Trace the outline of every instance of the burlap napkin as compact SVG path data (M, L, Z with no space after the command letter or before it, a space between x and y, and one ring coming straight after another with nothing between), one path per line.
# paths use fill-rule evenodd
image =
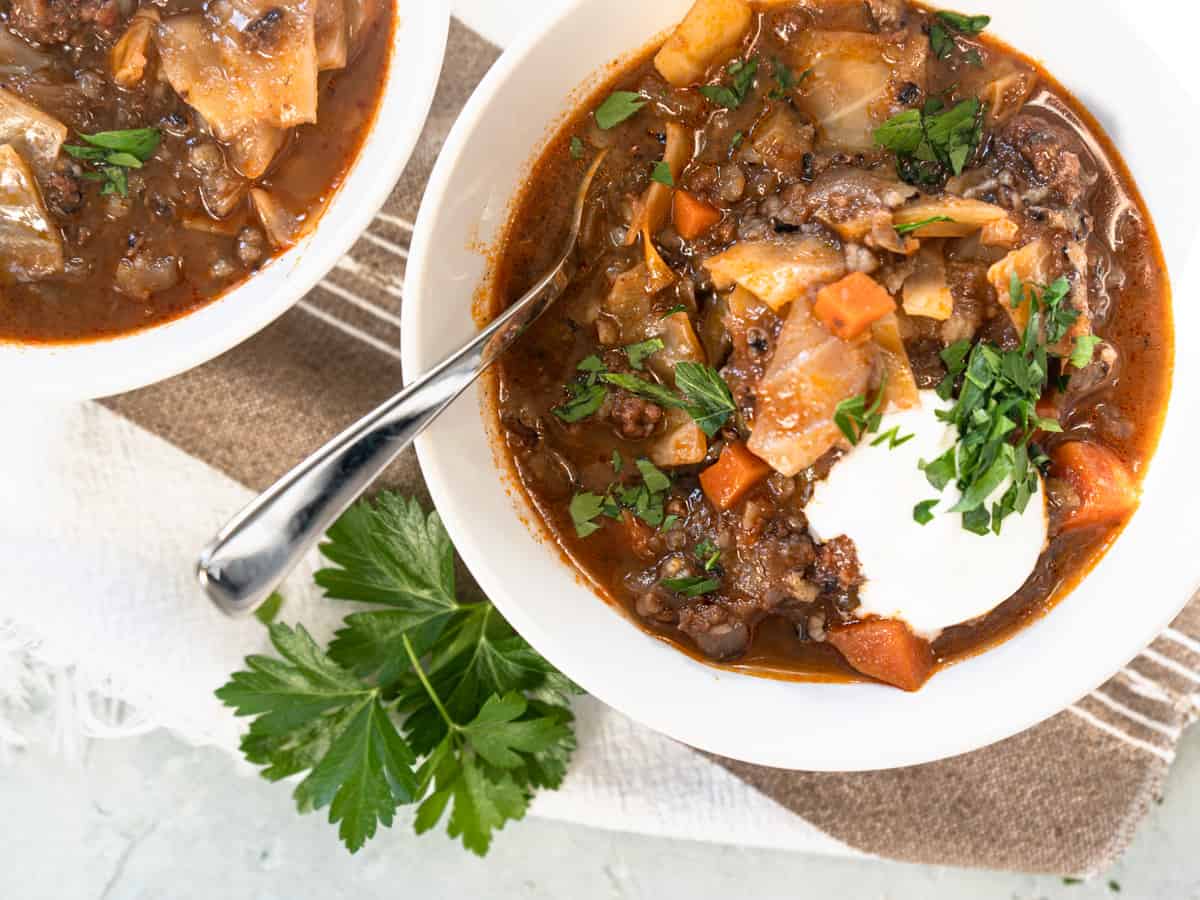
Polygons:
M992 747L948 761L908 769L864 774L823 774L782 771L718 759L730 771L830 835L865 852L900 860L1069 874L1097 872L1120 855L1161 786L1182 728L1192 719L1193 698L1200 689L1200 609L1195 602L1162 637L1102 689L1042 725ZM498 50L456 22L451 31L445 73L418 150L381 214L322 284L265 331L212 363L157 386L105 401L107 406L254 489L262 489L332 435L400 387L399 315L408 242L424 185L447 132L468 95L498 55ZM410 451L387 473L385 484L428 498L414 455Z

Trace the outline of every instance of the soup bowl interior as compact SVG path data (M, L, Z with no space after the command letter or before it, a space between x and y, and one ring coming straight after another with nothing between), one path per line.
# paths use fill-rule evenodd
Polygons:
M0 342L0 381L39 395L64 399L94 398L131 390L175 375L215 357L266 327L311 289L349 249L380 208L406 165L426 118L441 69L450 15L443 0L397 0L397 14L393 19L391 55L376 117L358 156L315 227L293 247L271 260L258 272L211 303L179 319L122 336L90 342L44 345Z
M755 763L806 770L866 770L917 764L970 751L1019 732L1065 708L1114 674L1169 624L1200 583L1200 566L1188 548L1190 492L1194 479L1188 457L1200 433L1200 382L1195 364L1182 353L1161 444L1147 476L1143 504L1114 546L1082 584L1046 615L1000 646L940 672L915 695L871 684L818 684L757 678L703 665L643 632L589 589L547 536L490 441L482 389L463 398L421 439L417 449L436 504L467 566L507 618L539 651L596 697L646 725L696 747ZM547 136L613 60L641 47L682 18L691 0L573 0L564 11L509 49L479 88L446 143L418 218L407 276L402 349L407 379L426 371L472 332L471 304L490 262L478 249L501 236L511 204ZM1080 4L1009 0L998 14L992 3L959 2L964 13L994 13L992 32L1043 63L1094 112L1125 157L1159 229L1176 297L1188 298L1196 286L1196 230L1189 213L1198 199L1186 122L1193 120L1193 101L1158 61L1145 29L1118 0L1089 3L1087 40L1063 41L1060 35L1075 33ZM1175 307L1176 333L1184 336L1200 325L1200 309L1181 302Z

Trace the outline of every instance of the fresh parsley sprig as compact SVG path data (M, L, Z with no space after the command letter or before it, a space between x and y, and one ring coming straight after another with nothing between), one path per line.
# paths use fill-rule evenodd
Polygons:
M498 828L523 816L535 789L558 787L575 744L568 699L578 690L516 634L488 601L464 602L456 592L453 548L436 512L426 515L415 500L383 493L374 504L363 501L350 508L329 532L321 550L334 565L315 576L330 598L374 604L376 608L350 614L328 648L323 650L302 626L270 625L270 640L281 658L253 655L216 695L239 715L255 717L240 746L270 781L307 773L293 792L300 812L326 808L348 850L357 851L381 826L390 827L399 805L417 803L415 831L426 832L448 813L447 831L475 853L485 854Z
M615 91L606 98L594 112L594 117L599 128L603 130L608 130L630 118L650 101L639 93L628 91Z
M982 141L984 105L976 98L966 99L948 109L940 98L930 98L921 109L907 110L889 119L874 132L875 143L897 154L897 172L904 181L918 186L933 187L943 184L950 174L960 175Z
M118 194L123 197L128 197L127 170L141 168L152 156L160 144L161 136L157 128L148 128L108 131L91 134L78 134L85 145L64 145L63 149L74 158L94 165L96 170L83 173L83 178L102 182L101 195Z
M868 406L866 395L858 395L842 401L835 407L834 422L853 447L857 446L866 434L877 432L883 418L881 410L886 391L887 375L885 375L874 399ZM881 442L875 441L872 446Z
M674 371L676 384L682 396L662 385L634 375L623 373L605 373L600 375L601 381L643 397L665 407L681 408L687 411L710 439L729 421L736 409L730 389L715 369L704 364L688 361L676 363Z
M756 56L748 60L734 60L727 65L726 72L730 78L730 84L704 85L698 88L699 92L715 104L726 109L735 109L743 103L753 86L760 62Z
M959 46L954 33L973 36L981 33L992 22L988 15L969 16L949 11L942 11L935 14L935 20L930 29L931 48L938 59L946 61ZM977 50L970 49L964 58L973 65L982 65L982 60Z

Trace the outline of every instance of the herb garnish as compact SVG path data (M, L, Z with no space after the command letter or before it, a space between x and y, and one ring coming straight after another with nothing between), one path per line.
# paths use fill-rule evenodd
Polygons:
M662 339L656 337L634 344L626 346L624 350L631 366L635 369L640 371L644 369L644 361L653 354L664 349L665 345Z
M901 436L899 432L899 426L892 426L894 427L881 434L869 444L872 447L880 446L886 442L888 445L888 449L893 450L912 440L915 436L915 433L911 433Z
M1030 305L1029 319L1017 350L1005 350L984 342L971 347L965 340L946 348L941 355L950 372L937 390L940 397L950 400L961 375L962 383L952 409L938 412L938 417L957 426L958 443L938 459L920 464L930 484L939 491L954 480L962 498L948 511L962 514L963 528L979 534L1000 533L1004 519L1014 513L1023 513L1038 486L1038 472L1048 460L1030 440L1037 431L1061 432L1058 421L1037 415L1037 404L1049 380L1051 355L1047 347L1059 341L1079 314L1064 304L1071 287L1064 277L1045 288L1024 284L1014 278L1009 291L1015 309L1027 301ZM1005 482L1009 485L999 500L988 505L990 498Z
M603 130L608 130L634 116L649 100L636 92L624 91L615 91L607 97L603 103L595 110L594 115L598 126Z
M67 144L63 147L73 158L93 164L97 170L83 173L83 178L103 182L102 195L118 194L123 197L128 197L127 169L140 168L148 161L157 149L161 139L159 129L150 127L146 128L100 132L90 135L79 133L79 137L85 142L87 146Z
M770 91L768 95L770 99L786 99L787 95L799 84L812 75L812 68L807 69L798 77L782 62L776 57L772 57L773 74L779 86Z
M606 373L599 375L602 381L651 400L665 407L681 408L688 412L709 438L713 437L725 424L736 410L731 391L716 370L701 363L685 361L677 363L674 369L676 384L683 397L662 385L634 375L619 373Z
M568 507L577 535L581 538L589 537L601 527L597 520L602 516L615 520L620 519L624 508L650 526L667 528L667 518L664 514L665 499L671 485L670 478L646 458L640 458L634 461L641 478L641 485L610 484L603 496L587 490L574 495ZM619 454L614 450L613 463L614 472L619 475L623 467Z
M991 18L986 15L969 16L950 11L942 11L935 14L936 21L930 28L931 48L938 59L946 60L958 45L952 34L978 35L990 24ZM969 53L966 59L973 64L976 64ZM978 51L972 51L975 55L978 59Z
M462 602L456 592L453 547L436 512L426 516L417 502L388 492L374 502L359 501L331 528L321 550L333 565L314 576L330 598L376 604L376 609L352 613L326 650L301 626L269 625L271 642L282 658L253 655L216 695L239 715L256 717L241 742L242 753L272 782L307 772L293 792L300 811L326 808L346 846L354 853L382 826L390 826L400 804L418 804L414 826L418 834L432 829L448 810L448 832L476 854L485 854L497 829L524 815L535 789L559 787L575 744L568 698L578 690L517 635L489 602Z
M594 521L602 514L605 504L605 498L592 492L581 492L574 495L569 503L568 510L577 534L581 538L586 538L599 529L600 525Z
M697 557L701 562L706 572L711 572L717 567L721 556L721 552L720 548L710 541L706 540L695 546L695 552Z
M586 357L577 365L577 369L581 374L573 381L566 384L565 388L570 395L570 399L565 403L551 410L563 422L575 423L594 414L603 404L607 391L604 385L597 383L600 374L606 370L602 361L596 354Z
M654 163L651 176L652 181L671 187L675 186L674 179L669 164L661 160Z
M585 146L582 140L577 136L573 136L570 141L569 148L570 154L573 158L578 160L583 158L585 154Z
M882 419L881 408L885 394L887 377L885 375L873 402L868 406L864 395L858 395L842 401L835 408L834 422L852 445L856 446L866 434L877 431Z
M904 236L912 233L928 225L954 221L951 217L944 215L937 215L919 221L895 226L895 230L899 235Z
M923 501L915 505L913 512L914 521L921 525L925 525L931 522L934 516L932 510L941 501L935 498L929 500Z
M614 449L612 452L611 463L614 473L619 475L623 469L624 463L619 451Z
M731 140L730 147L731 151L736 151L743 141L745 136L743 131L739 130L734 133Z
M745 100L753 84L759 65L757 57L749 60L734 60L727 67L726 71L731 79L731 85L704 85L698 88L700 93L714 103L727 109L735 109Z
M951 174L959 176L982 140L983 118L983 104L977 99L966 99L948 110L939 98L931 98L920 110L910 109L891 118L876 130L874 136L876 144L894 152L897 157L897 171L901 178L911 184L930 187L940 185Z
M665 587L685 597L691 598L710 593L720 587L720 580L703 576L688 576L684 577L663 579L660 583Z
M671 316L681 312L688 313L688 307L681 303L674 305L665 311L659 316L660 320L668 318Z
M1070 364L1077 369L1085 368L1093 362L1095 347L1103 340L1096 335L1084 335L1076 338L1074 347L1069 360Z

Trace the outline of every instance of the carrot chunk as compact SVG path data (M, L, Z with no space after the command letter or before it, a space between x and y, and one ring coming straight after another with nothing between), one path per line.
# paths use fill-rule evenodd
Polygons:
M864 674L907 691L916 691L926 682L932 673L934 665L932 650L928 642L916 636L903 621L889 619L872 619L828 631L827 641L838 649L853 668Z
M832 334L845 340L852 340L858 337L877 320L895 311L896 304L886 290L870 277L860 272L855 272L820 290L813 308L815 315Z
M676 230L685 240L694 240L718 222L722 215L720 210L708 203L681 189L677 189L674 194L672 215Z
M727 510L736 504L746 492L770 473L770 466L749 451L742 442L726 444L717 462L702 472L699 479L705 494L718 510Z
M1062 478L1070 484L1079 499L1079 504L1067 506L1061 511L1058 524L1060 532L1095 525L1113 525L1124 521L1138 505L1140 492L1137 483L1128 469L1114 453L1101 445L1084 441L1073 441L1059 446L1053 453L1052 475Z

